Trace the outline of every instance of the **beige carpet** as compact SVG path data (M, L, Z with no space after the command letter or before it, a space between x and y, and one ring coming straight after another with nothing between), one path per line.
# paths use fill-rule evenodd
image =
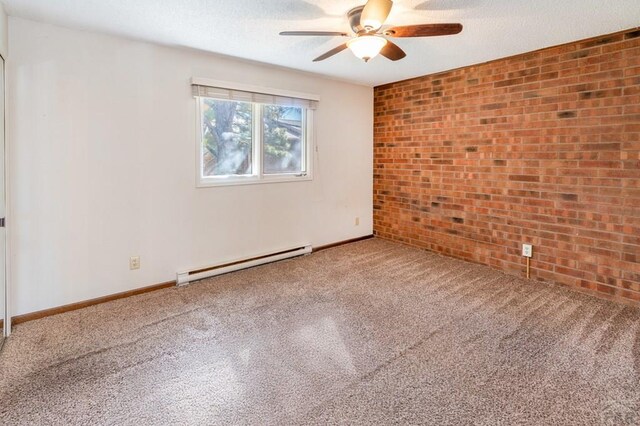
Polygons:
M593 298L564 288L519 279L479 266L380 240L367 240L296 259L109 303L17 326L0 356L0 424L95 425L298 424L575 424L640 424L640 309Z

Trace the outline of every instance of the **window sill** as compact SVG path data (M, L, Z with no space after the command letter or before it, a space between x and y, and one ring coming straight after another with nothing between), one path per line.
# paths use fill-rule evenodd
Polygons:
M310 181L314 179L310 175L302 176L281 176L267 177L227 178L219 178L201 179L197 182L196 187L199 188L222 187L227 186L250 185L268 184L292 182Z

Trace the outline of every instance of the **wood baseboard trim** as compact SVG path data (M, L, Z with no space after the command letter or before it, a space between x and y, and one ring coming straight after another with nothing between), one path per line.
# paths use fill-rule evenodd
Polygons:
M162 283L148 286L136 289L109 295L97 298L65 305L16 316L12 317L11 325L16 325L22 323L39 319L50 316L72 311L103 303L163 289L177 285L175 281L169 281Z
M374 238L374 237L373 233L369 235L363 236L337 242L316 247L313 247L312 251L313 253L324 250L352 243L369 239Z
M113 294L97 298L34 312L20 315L12 317L12 325L15 325L55 315L80 309L99 304L163 289L177 285L175 281L169 281L162 283L148 286L128 291ZM368 236L359 237L313 248L313 252L319 251L355 242L373 238L373 235L366 235ZM2 322L0 319L0 329Z

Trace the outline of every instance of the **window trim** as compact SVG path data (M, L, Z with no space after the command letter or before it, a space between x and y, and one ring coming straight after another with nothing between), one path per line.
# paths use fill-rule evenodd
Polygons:
M303 143L303 155L306 171L301 174L288 173L276 174L264 174L263 165L263 137L264 127L262 117L261 103L251 103L252 107L253 126L252 133L252 175L203 176L202 164L204 153L204 146L202 142L202 101L203 97L195 97L196 113L196 188L203 188L227 186L309 181L313 180L313 154L316 150L314 126L314 110L302 108L302 124L305 129ZM283 95L283 90L279 93L271 91L271 94ZM231 87L226 88L241 90L237 87ZM259 89L263 91L269 89Z

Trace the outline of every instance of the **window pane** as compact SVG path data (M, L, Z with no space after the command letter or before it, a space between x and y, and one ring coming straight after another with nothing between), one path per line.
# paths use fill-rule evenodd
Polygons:
M203 143L202 170L203 176L248 175L252 175L252 107L251 103L217 100L202 97L202 125Z
M303 126L303 109L298 107L287 107L271 105L263 105L263 174L301 173L305 170L303 156L304 131Z

